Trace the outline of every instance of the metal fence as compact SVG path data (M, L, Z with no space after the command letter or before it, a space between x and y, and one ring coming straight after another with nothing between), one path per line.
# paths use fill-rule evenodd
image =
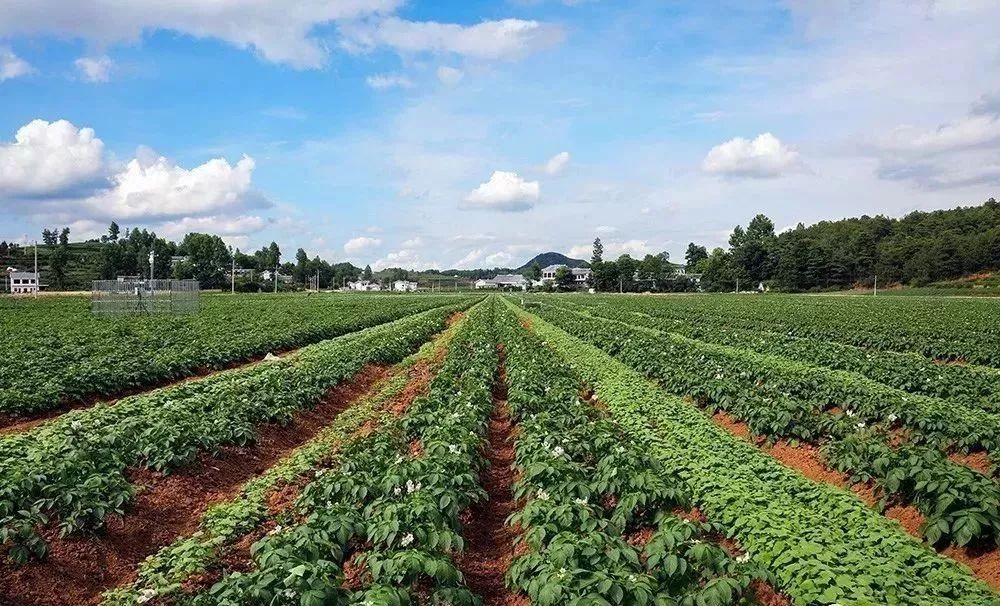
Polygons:
M196 280L181 280L120 278L116 280L101 280L93 281L92 292L92 313L98 316L118 316L164 314L194 314L200 310L200 286Z

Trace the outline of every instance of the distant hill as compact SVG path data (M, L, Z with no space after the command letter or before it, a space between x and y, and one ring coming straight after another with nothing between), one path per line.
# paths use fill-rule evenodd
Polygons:
M546 252L537 255L520 267L514 270L516 274L527 270L536 262L543 268L550 265L558 264L562 264L571 268L584 267L589 267L589 263L583 260L570 258L560 253L554 252Z

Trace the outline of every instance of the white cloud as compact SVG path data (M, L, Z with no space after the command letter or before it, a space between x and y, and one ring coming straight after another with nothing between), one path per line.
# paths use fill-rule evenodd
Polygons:
M423 242L419 236L405 241L400 246L405 249L410 249L422 246Z
M419 253L412 249L402 249L402 250L390 252L384 257L377 260L372 264L372 268L376 271L381 271L387 268L396 267L412 270L424 270L436 267L435 263L424 260Z
M443 65L438 67L437 74L438 79L443 83L449 85L454 85L461 81L464 77L464 73L462 70L448 66Z
M470 26L433 22L415 22L392 17L373 22L352 24L341 28L345 38L345 45L350 50L368 51L380 47L389 47L403 53L450 53L482 59L513 59L558 43L564 38L563 30L556 26L528 20L508 19L481 22Z
M239 216L235 217L215 216L205 217L185 217L179 220L165 222L157 228L158 234L172 238L180 238L189 232L209 233L224 236L243 236L261 231L271 224L271 220L258 216Z
M0 46L0 82L9 79L20 77L31 73L33 70L29 63L19 57L8 47Z
M972 104L971 111L972 115L985 115L1000 116L1000 90L995 92L983 94Z
M617 228L613 226L602 225L594 228L595 232L599 234L611 234L617 232Z
M514 257L509 253L505 251L501 251L488 255L484 259L484 265L487 267L508 267Z
M272 204L251 189L251 178L256 162L246 155L234 165L220 158L210 160L190 170L181 167L162 156L149 163L136 158L128 162L123 171L112 177L112 187L87 198L83 203L93 215L117 219L151 219L213 214L267 206Z
M460 234L451 237L451 240L457 242L470 242L474 243L479 242L495 241L498 237L488 234L477 233L475 234Z
M324 64L327 54L323 42L313 33L319 26L376 14L387 14L399 7L403 0L288 0L281 2L266 0L220 0L212 2L164 2L157 0L91 0L84 2L67 2L63 0L1 0L0 5L0 37L20 35L53 35L71 38L80 38L103 44L138 41L146 31L169 30L201 38L217 38L239 48L252 50L270 62L287 64L299 68L318 68Z
M96 57L81 57L76 59L74 63L81 76L85 81L93 83L101 83L109 81L111 71L113 66L113 62L110 57L104 55Z
M909 125L899 126L874 144L878 149L892 153L925 155L929 154L948 153L972 148L988 146L1000 143L1000 117L982 114L970 116L932 129L923 129Z
M525 181L514 172L500 171L494 171L489 181L481 184L474 190L466 196L465 200L473 207L504 211L518 211L530 209L541 193L538 181Z
M712 148L703 160L702 167L706 173L730 177L773 178L791 172L801 170L803 166L797 152L789 148L771 133L767 132L759 135L753 140L737 137Z
M485 253L485 249L474 249L450 266L456 269L464 269L473 268L481 260Z
M401 74L376 74L378 75L367 76L366 81L367 85L372 88L378 90L384 90L394 88L413 88L414 84L409 78Z
M60 120L51 123L43 120L35 120L20 128L16 133L13 144L0 144L0 197L19 198L61 193L83 186L92 185L105 175L104 144L90 128L78 128L68 121Z
M378 238L372 238L364 236L360 236L351 239L346 242L343 247L347 253L351 254L363 251L381 245L382 240Z
M558 153L548 160L545 166L545 172L550 175L555 175L563 171L570 161L570 152L564 151L559 153Z
M643 257L647 254L655 254L654 249L647 240L634 239L622 241L602 241L605 260L614 260L626 253L634 258L639 258ZM592 243L571 246L568 257L589 260L591 258L593 250Z

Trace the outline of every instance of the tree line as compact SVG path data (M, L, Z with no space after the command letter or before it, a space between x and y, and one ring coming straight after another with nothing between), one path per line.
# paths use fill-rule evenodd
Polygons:
M745 229L737 225L730 236L728 249L716 248L710 252L695 243L689 243L685 257L687 271L701 274L701 288L710 291L733 291L739 281L741 289L753 289L760 285L786 291L801 291L871 287L877 276L880 284L898 283L916 286L1000 268L1000 203L991 198L982 205L935 211L914 211L899 219L876 215L821 222L806 227L801 222L793 229L776 234L773 222L763 214L756 215Z
M167 240L146 229L123 229L113 221L105 235L78 245L69 246L70 229L43 230L39 258L43 281L50 289L59 290L89 288L91 279L115 279L122 276L151 277L159 279L196 279L205 289L230 288L230 275L234 262L237 269L250 271L238 272L235 286L241 293L273 289L273 271L290 278L293 287L313 285L318 275L320 288L340 286L362 274L362 270L349 263L330 263L317 256L309 257L303 248L297 249L294 261L282 262L282 252L275 241L249 254L231 248L217 235L189 232L179 243ZM0 242L0 259L7 265L30 268L33 262L33 249L13 243ZM264 272L270 272L268 281L264 281ZM70 269L75 269L77 275L70 276ZM154 263L150 268L150 252Z

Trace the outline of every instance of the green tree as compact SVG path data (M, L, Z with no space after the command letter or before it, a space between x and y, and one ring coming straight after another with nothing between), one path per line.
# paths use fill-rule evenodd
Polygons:
M117 242L119 238L120 232L120 227L116 222L112 221L109 227L108 234L108 240L115 242Z
M537 281L541 279L542 273L542 269L539 263L536 260L528 269L528 273L527 277L533 281Z
M56 231L45 228L42 233L43 244L47 246L55 246L58 240L58 236Z
M309 259L307 254L303 248L299 248L296 253L296 262L294 270L292 274L295 282L305 285L309 276Z
M687 270L692 271L699 262L708 257L708 253L705 247L697 245L691 241L688 245L685 255L685 262Z
M555 286L560 290L573 290L575 287L574 277L571 269L564 266L558 268L555 273Z
M370 265L366 265L363 271L363 279L367 281L371 281L373 277L373 273Z
M593 242L593 246L591 262L591 266L599 264L603 261L603 256L604 248L600 238L596 237Z
M732 262L732 255L720 248L715 248L708 257L698 262L696 271L702 274L701 281L702 289L712 292L727 292L735 289L735 277Z
M224 286L225 280L224 272L230 266L232 258L229 249L219 236L199 233L188 233L179 247L189 257L189 261L182 265L182 273L188 273L191 278L198 280L203 288L220 288Z
M68 245L69 241L70 229L69 227L65 227L60 231L58 240L60 245L64 246Z
M635 280L638 270L639 262L627 254L622 254L615 262L618 282L614 287L624 292L633 292L637 290L637 286Z

